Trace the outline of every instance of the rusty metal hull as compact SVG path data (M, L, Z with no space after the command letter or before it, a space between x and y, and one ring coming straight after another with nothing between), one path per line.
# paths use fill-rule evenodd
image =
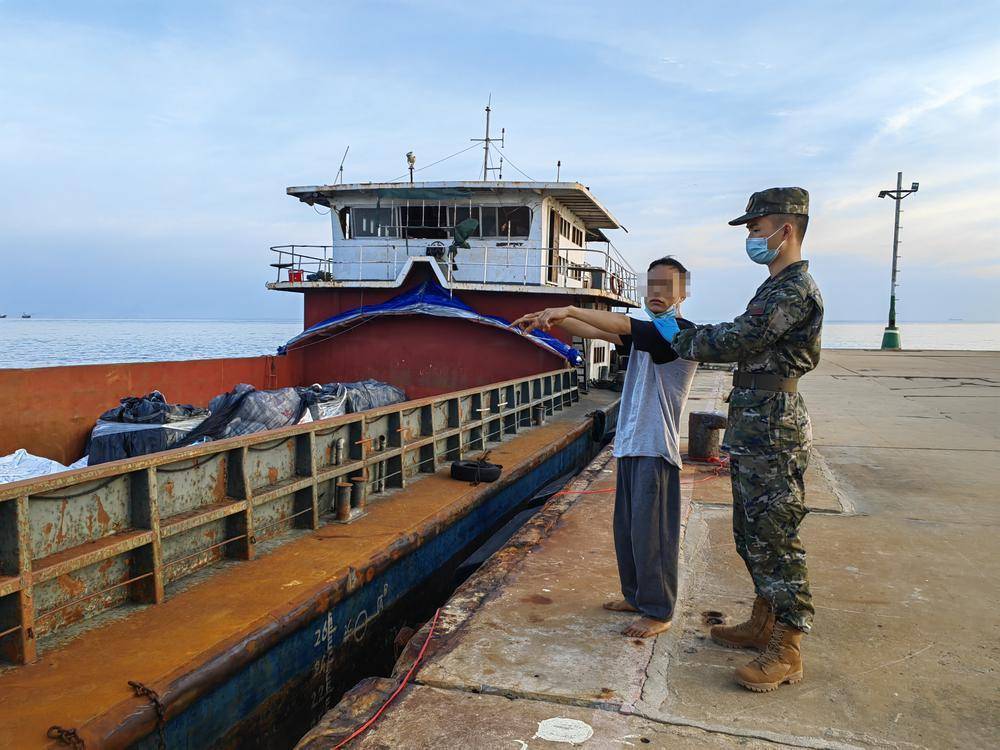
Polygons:
M0 561L0 597L5 660L15 665L0 668L0 745L42 747L46 729L55 724L72 730L90 747L120 748L159 742L157 728L162 725L170 747L289 747L359 675L389 671L377 661L394 622L419 615L411 604L425 605L435 587L451 584L450 568L542 484L583 464L592 450L595 426L613 423L615 395L607 392L581 397L572 371L562 370L279 430L6 485L0 492ZM448 478L447 463L488 449L506 466L500 482L472 487ZM345 478L362 481L372 497L364 512L344 526L331 515L332 486ZM147 697L131 695L135 679L158 695L160 714ZM49 527L48 513L66 508L66 519ZM593 419L594 409L610 410L608 418Z
M255 643L240 643L199 669L182 677L160 694L166 704L187 706L168 719L163 730L168 748L196 748L219 747L264 748L291 747L350 686L360 666L377 672L379 665L366 664L378 644L394 632L393 624L402 622L410 608L407 598L426 597L428 590L450 582L450 571L477 542L525 499L554 478L585 465L595 451L588 419L546 458L501 486L484 490L459 518L434 520L426 537L413 540L396 560L388 549L385 562L372 562L380 570L352 593L331 605L340 592L334 589L297 611L282 612L271 633L259 633ZM83 736L99 740L102 747L159 747L152 711L137 714L102 717L84 729Z
M558 413L580 400L574 371L562 370L315 422L149 455L0 486L0 659L19 664L35 662L38 638L129 604L161 604L168 587L221 559L253 560L259 543L288 536L297 529L318 529L340 486L355 484L353 517L361 515L367 499L420 480L455 459L478 453L532 428L535 410Z

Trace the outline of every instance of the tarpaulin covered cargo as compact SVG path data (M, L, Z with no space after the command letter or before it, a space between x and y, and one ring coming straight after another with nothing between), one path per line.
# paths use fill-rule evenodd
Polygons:
M312 338L319 337L362 319L379 316L406 315L426 315L466 319L472 322L506 330L512 335L522 336L530 342L564 358L573 366L580 366L583 361L579 351L549 334L537 329L528 333L522 333L510 328L510 321L498 317L481 314L454 296L434 281L426 281L419 286L382 303L354 308L320 322L306 329L278 350L279 355Z
M190 419L159 424L138 424L98 420L92 431L88 444L89 465L95 465L115 460L143 455L178 447L189 434L206 420L205 415Z
M176 447L190 432L201 424L209 413L207 409L190 405L168 403L161 391L155 390L143 396L129 396L121 399L119 405L101 414L88 440L87 450L89 465L95 465L111 461L143 455Z

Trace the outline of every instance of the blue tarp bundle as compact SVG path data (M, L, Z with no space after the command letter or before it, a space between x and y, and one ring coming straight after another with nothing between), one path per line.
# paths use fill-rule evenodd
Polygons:
M329 332L366 317L389 315L406 315L419 314L466 319L477 323L507 330L513 335L521 335L509 327L510 322L498 317L481 314L451 295L435 281L427 281L412 290L379 304L363 306L349 310L320 322L306 329L278 350L280 354L309 338ZM575 367L583 362L578 351L551 335L537 329L523 336L529 341L564 358Z

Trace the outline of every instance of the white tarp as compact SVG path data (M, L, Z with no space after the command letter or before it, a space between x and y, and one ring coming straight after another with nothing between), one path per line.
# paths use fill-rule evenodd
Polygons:
M6 456L0 457L0 483L14 482L59 472L66 471L68 467L54 460L30 454L24 449L19 449L13 453Z

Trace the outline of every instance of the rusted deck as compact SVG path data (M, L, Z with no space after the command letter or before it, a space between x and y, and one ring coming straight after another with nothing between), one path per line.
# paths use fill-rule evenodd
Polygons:
M161 605L134 608L131 613L87 630L59 646L43 650L37 662L0 673L0 747L29 748L47 745L46 730L52 725L77 728L90 747L102 746L102 738L113 734L126 717L152 713L148 700L134 697L127 682L134 679L173 699L175 714L197 695L184 679L197 670L232 668L232 661L248 660L308 614L313 616L375 576L427 536L433 534L497 489L497 485L473 486L452 480L442 470L370 504L367 515L349 525L327 524L251 561L221 566L208 579L170 595ZM596 391L537 426L493 447L490 457L505 466L503 482L517 477L590 429L586 413L613 402L618 394Z

